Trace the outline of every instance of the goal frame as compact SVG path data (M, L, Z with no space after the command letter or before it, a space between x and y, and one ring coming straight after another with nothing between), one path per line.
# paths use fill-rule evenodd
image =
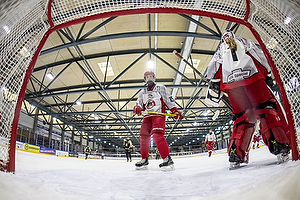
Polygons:
M173 8L168 7L164 8L139 8L135 9L114 11L93 15L72 20L61 24L55 25L52 19L52 6L53 0L48 0L47 15L50 27L41 40L34 53L26 72L16 105L9 142L9 160L6 166L2 167L0 165L0 170L10 172L15 172L15 155L17 132L18 125L22 104L28 83L36 62L38 58L39 54L48 38L50 34L56 31L69 26L97 19L116 16L151 13L168 13L181 14L205 16L233 22L241 24L247 27L251 32L260 45L267 59L278 86L282 100L290 130L291 135L292 157L293 160L299 160L299 154L296 136L296 132L294 120L291 110L291 106L287 97L284 85L274 62L259 34L248 20L250 11L250 0L246 0L247 10L244 19L241 19L226 15L199 10L196 10Z

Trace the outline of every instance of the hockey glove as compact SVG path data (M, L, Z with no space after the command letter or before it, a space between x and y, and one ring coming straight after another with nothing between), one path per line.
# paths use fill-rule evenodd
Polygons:
M133 111L133 113L138 114L136 115L141 115L142 108L139 106L134 106Z
M182 120L183 118L183 116L181 112L175 107L170 110L172 114L177 114L174 118L177 120Z
M220 79L213 79L208 82L208 86L209 86L211 90L216 91L214 92L219 93L220 89Z

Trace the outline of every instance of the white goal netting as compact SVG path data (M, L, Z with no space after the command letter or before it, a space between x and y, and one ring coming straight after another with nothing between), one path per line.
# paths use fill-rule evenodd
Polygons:
M258 34L267 48L277 68L273 72L283 83L279 87L287 112L294 130L300 127L300 104L299 100L300 94L300 64L299 60L300 50L300 13L299 2L291 0L200 0L150 0L146 1L140 0L2 0L0 6L0 54L1 58L0 69L0 141L5 141L0 143L0 170L15 171L6 166L15 161L11 159L10 148L14 148L11 140L12 134L17 134L12 130L15 113L19 113L18 106L22 101L29 76L38 56L36 52L43 44L43 40L50 34L49 30L62 25L69 25L93 19L104 17L134 13L163 12L184 13L207 16L211 16L232 21L236 19L252 27ZM298 145L293 150L299 152ZM24 88L22 86L25 80ZM25 73L28 68L29 72Z

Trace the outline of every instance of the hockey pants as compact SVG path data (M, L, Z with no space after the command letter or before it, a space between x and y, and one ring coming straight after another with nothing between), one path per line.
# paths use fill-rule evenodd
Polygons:
M165 116L154 116L150 115L152 116L144 116L140 131L140 152L143 159L148 157L150 145L149 146L151 137L152 136L154 143L155 143L160 154L163 159L167 157L169 154L169 149L168 144L164 136L165 130Z
M206 145L207 145L209 155L210 153L211 155L215 142L213 141L207 141Z

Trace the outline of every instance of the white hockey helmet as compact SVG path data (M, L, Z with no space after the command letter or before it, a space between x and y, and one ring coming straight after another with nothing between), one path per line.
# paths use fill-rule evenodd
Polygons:
M222 42L225 42L227 38L231 37L235 38L235 36L233 32L231 30L227 29L223 32L221 39Z

